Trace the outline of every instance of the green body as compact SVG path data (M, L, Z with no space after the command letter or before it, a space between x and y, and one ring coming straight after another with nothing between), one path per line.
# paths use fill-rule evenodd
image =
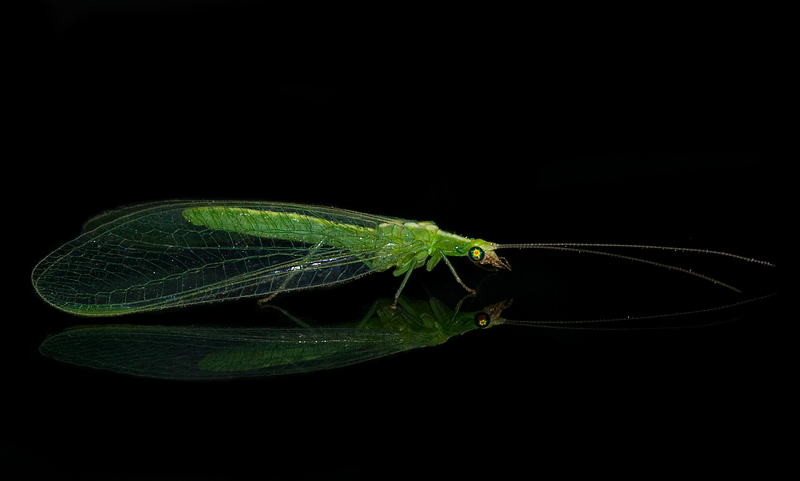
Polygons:
M495 244L445 232L430 222L417 222L332 208L280 203L191 201L169 201L123 208L98 217L87 223L83 234L50 254L34 268L32 281L39 295L54 307L79 315L106 316L254 296L263 297L286 291L331 285L392 268L395 275L407 274L426 264L429 271L447 256L468 256L476 246L487 254L476 260L481 263L508 267L494 252Z
M140 376L174 379L221 379L278 375L337 368L416 348L441 344L451 337L478 328L473 321L477 313L456 313L434 298L429 302L409 300L401 297L398 308L392 309L392 299L378 300L361 322L325 327L238 329L202 327L182 327L115 325L76 327L50 337L41 344L40 350L44 355L65 362ZM500 322L499 315L505 303L487 307L487 317Z

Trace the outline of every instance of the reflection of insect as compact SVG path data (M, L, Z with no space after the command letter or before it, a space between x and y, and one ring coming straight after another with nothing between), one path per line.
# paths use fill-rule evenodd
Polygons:
M400 297L397 310L392 308L393 299L383 299L376 302L362 321L333 327L311 327L295 319L302 327L285 329L265 328L232 329L228 328L144 326L124 325L79 326L50 337L42 343L40 350L44 355L61 361L140 376L176 379L217 379L265 376L322 370L345 366L416 348L441 344L450 337L503 321L498 317L508 302L497 303L479 312L456 312L434 298L428 302L412 300Z
M300 325L294 328L242 328L115 325L91 325L74 327L47 338L40 346L40 353L59 361L138 376L172 379L223 379L280 375L338 368L413 349L441 344L454 336L500 324L561 329L619 330L668 329L663 327L640 326L634 327L596 327L584 324L674 317L720 310L769 297L765 296L725 306L691 312L633 318L583 321L518 321L501 318L501 312L510 305L510 301L495 303L478 312L463 312L449 308L433 297L428 303L400 296L396 310L392 299L377 300L362 321L332 326L311 327L277 306L272 306ZM698 327L705 324L697 324L684 327Z
M335 208L264 202L167 201L126 207L100 216L87 223L83 234L50 254L35 267L31 278L39 295L55 307L71 313L90 316L107 316L255 296L273 296L281 292L331 285L392 268L395 276L405 275L395 296L395 304L413 269L426 265L429 271L443 260L460 284L470 292L475 292L462 282L447 256L467 256L477 264L503 269L511 268L495 251L504 248L539 248L593 252L582 248L593 244L499 244L463 237L440 230L435 224L360 213ZM605 252L596 253L663 266L658 263ZM709 280L735 290L730 286L688 270L666 266ZM723 255L753 261L736 255L714 252Z

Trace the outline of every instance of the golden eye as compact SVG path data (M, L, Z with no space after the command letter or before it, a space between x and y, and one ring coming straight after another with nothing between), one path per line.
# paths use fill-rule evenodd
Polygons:
M480 262L484 259L485 255L484 250L479 247L475 246L469 249L468 255L471 260L475 262Z
M477 327L481 328L485 328L489 326L491 322L491 318L488 314L483 312L478 312L474 317L474 322Z

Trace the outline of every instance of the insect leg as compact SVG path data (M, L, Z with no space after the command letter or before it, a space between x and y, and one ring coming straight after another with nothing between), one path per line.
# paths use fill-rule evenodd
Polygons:
M451 271L457 282L472 295L476 295L477 291L465 285L456 272L453 266L448 259L446 255L442 254L441 257L445 262Z
M392 310L397 310L399 297L410 276L413 271L413 268L409 268L406 273L402 282L395 295L393 303L391 307Z
M455 321L458 314L464 301L469 297L474 296L474 294L468 294L461 298L458 302L449 321L446 326L445 330L449 330L452 326Z
M275 305L269 305L269 304L261 306L259 302L259 307L272 308L277 310L285 316L302 327L306 328L310 328L311 326L298 318L287 311Z
M376 299L373 303L371 307L367 313L357 327L360 328L364 328L368 322L376 312L379 306L380 301Z
M288 274L279 288L264 298L258 299L257 304L259 308L265 307L267 303L268 303L280 293L284 291L290 280L300 272L296 271ZM324 243L324 239L317 243L314 248L309 250L309 253L304 260L311 258Z
M257 305L259 308L268 307L267 305L273 298L277 296L279 292L276 291L267 296L268 297L261 298L257 300ZM288 281L288 277L287 275L287 279Z

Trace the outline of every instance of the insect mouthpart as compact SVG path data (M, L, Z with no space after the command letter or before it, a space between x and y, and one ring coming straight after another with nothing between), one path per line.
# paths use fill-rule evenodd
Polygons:
M480 263L481 267L493 270L496 269L504 269L511 270L510 264L506 260L504 257L497 256L494 252L488 252L486 256Z
M475 314L473 321L476 327L481 328L490 327L493 323L498 324L502 324L504 319L500 318L500 315L504 309L508 308L512 303L513 299L502 301L486 307L483 311Z
M468 252L468 258L481 267L489 270L502 269L506 269L510 270L510 266L505 259L505 258L497 256L491 248L484 249L478 246L472 246Z

